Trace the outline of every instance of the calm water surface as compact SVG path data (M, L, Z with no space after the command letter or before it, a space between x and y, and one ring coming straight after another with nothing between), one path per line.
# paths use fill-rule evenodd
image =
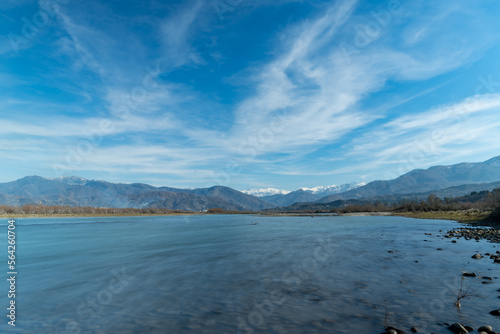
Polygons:
M500 249L491 243L460 240L455 244L438 236L443 231L457 227L458 223L433 220L418 220L394 217L270 217L231 215L225 216L35 219L17 219L17 327L8 326L4 314L0 332L24 333L379 333L383 331L386 313L389 323L408 331L411 326L418 326L423 332L449 333L439 322L461 322L476 327L498 321L487 313L498 307L498 279L492 284L481 284L482 279L466 278L464 285L474 297L462 301L462 308L458 309L452 304L460 286L462 269L483 276L499 276L500 267L488 259L474 260L469 257L476 252L494 252ZM6 220L2 220L0 244L7 255ZM7 283L3 279L0 285L3 306L7 307ZM5 260L2 271L8 272Z

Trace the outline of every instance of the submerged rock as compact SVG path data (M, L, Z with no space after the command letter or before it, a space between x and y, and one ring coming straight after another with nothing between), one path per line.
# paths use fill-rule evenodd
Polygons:
M458 323L454 323L448 327L448 329L457 334L468 334L469 332L462 324Z
M386 331L393 331L397 334L401 334L406 333L406 332L400 329L396 328L392 326L387 326L386 329Z

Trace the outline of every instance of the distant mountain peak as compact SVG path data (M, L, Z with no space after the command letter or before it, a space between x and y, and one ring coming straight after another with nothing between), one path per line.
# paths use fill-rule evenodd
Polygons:
M244 190L241 192L258 197L262 197L278 195L287 195L291 193L299 192L305 192L313 194L323 194L327 195L346 191L360 187L365 185L365 182L357 183L353 183L338 185L322 186L318 186L311 188L303 187L298 189L294 191L283 190L274 188L261 188Z
M70 185L84 185L91 180L76 176L59 176L61 177L52 178L48 178L46 179L60 182Z
M500 156L495 156L497 157L494 157L486 161L485 163L490 164L496 165L500 165Z
M243 190L242 192L246 194L258 197L270 196L275 195L285 195L291 192L291 191L272 188L263 188L259 189L251 189Z
M305 188L305 187L298 189L315 194L322 193L330 194L335 193L342 192L357 188L366 185L366 183L365 182L357 183L353 182L355 183L350 183L341 185L319 186L318 186L311 188Z
M337 194L327 196L316 202L326 203L341 199L347 200L352 199L367 199L385 195L392 195L426 193L453 187L467 185L494 183L500 181L500 156L481 162L465 162L446 166L440 165L430 167L426 169L415 169L392 180L380 181L373 181L362 187Z

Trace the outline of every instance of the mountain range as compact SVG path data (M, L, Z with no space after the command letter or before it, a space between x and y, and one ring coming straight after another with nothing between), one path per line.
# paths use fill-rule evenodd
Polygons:
M339 186L304 188L289 192L271 188L241 192L228 187L219 186L195 189L182 189L167 187L156 187L141 183L126 184L86 179L74 176L70 177L48 178L37 176L28 176L12 182L0 183L0 205L21 206L25 204L38 204L47 205L131 208L162 208L176 210L198 211L218 207L226 210L257 211L274 207L283 207L298 203L313 203L322 204L342 200L386 200L395 201L405 198L422 198L434 192L439 197L452 197L465 195L473 191L490 190L500 186L500 156L478 163L464 163L448 166L436 166L425 169L413 170L392 180L374 181L367 184L351 183Z
M341 185L319 186L312 188L301 188L295 191L280 190L272 188L259 189L245 190L244 193L250 194L258 197L277 206L284 206L299 202L310 202L318 200L329 195L342 193L365 185L367 183L350 183Z
M283 206L267 209L264 211L285 212L297 212L306 211L310 212L319 211L329 211L333 209L337 209L352 205L366 205L376 203L382 203L388 205L393 205L407 201L425 201L432 194L442 199L448 198L452 198L456 199L476 193L480 193L486 191L490 191L500 188L500 181L490 183L470 184L451 187L438 190L418 193L381 195L369 198L349 199L340 199L329 202L315 201L317 202L299 202L283 207Z
M500 156L498 156L483 162L475 163L461 163L449 166L436 166L425 169L415 169L395 179L386 181L373 181L361 187L341 193L327 196L319 200L320 203L326 203L341 199L367 199L383 195L406 194L415 194L427 192L436 192L441 189L470 184L489 183L500 181Z
M63 177L52 179L35 176L29 176L12 182L0 184L0 204L4 205L21 206L25 204L34 204L68 206L77 206L131 208L164 208L176 210L197 211L218 207L228 210L249 211L255 211L274 206L254 196L244 194L228 187L216 186L210 188L190 189L181 189L166 187L156 187L142 183L126 184L84 179L79 177Z
M326 196L327 195L344 192L367 184L363 182L361 183L351 183L340 185L318 186L311 188L302 187L295 191L303 191L308 192L314 194ZM262 188L260 189L252 189L244 190L241 192L251 195L259 197L263 197L277 195L286 195L294 191L275 189L277 188Z

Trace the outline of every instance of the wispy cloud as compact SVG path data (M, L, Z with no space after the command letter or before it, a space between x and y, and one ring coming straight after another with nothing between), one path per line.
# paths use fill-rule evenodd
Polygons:
M0 156L7 157L17 150L17 161L33 161L33 174L51 171L51 163L64 163L66 157L91 136L100 138L78 164L67 164L67 171L79 174L106 172L127 179L133 172L144 174L145 179L204 184L218 173L231 174L231 182L246 183L280 179L272 186L286 188L287 180L325 180L325 184L356 181L360 173L367 177L378 177L388 170L399 172L398 166L411 159L410 167L494 156L500 148L492 137L499 129L500 96L496 94L472 96L478 75L500 77L493 60L500 40L495 30L496 17L489 8L462 0L450 4L401 1L401 9L383 24L372 14L390 10L387 3L347 0L308 3L300 1L244 2L222 24L210 4L197 0L166 4L158 1L116 3L93 1L62 6L32 47L19 51L23 56L9 55L0 66L0 121L2 126ZM379 32L371 35L368 43L347 56L341 45L354 43L359 33L378 24ZM26 16L21 6L6 2L10 9ZM9 138L21 138L14 144L8 146ZM238 165L241 171L233 172L231 165Z
M169 16L165 18L161 24L160 33L160 39L163 45L163 61L168 65L169 69L176 68L188 64L198 64L203 62L203 58L190 44L193 38L194 30L201 11L205 6L203 1L195 0L175 9Z
M374 128L355 140L345 148L349 150L348 156L363 156L369 161L377 162L382 166L406 165L408 170L438 163L453 163L453 161L469 161L471 156L481 157L495 154L500 151L500 143L487 135L500 131L500 120L498 116L500 109L500 95L495 94L470 97L458 103L445 105L412 115L402 116Z
M73 120L61 121L62 120L47 119L30 124L25 122L17 122L4 119L0 121L3 127L5 126L4 134L15 135L34 136L50 138L65 137L83 137L89 134L94 134L103 136L121 134L125 133L129 134L137 132L147 132L172 129L176 128L176 121L165 115L159 117L149 118L130 115L125 118L87 118L78 123Z
M385 43L378 44L372 40L373 47L355 55L348 62L336 43L340 28L350 27L349 20L356 6L356 1L341 1L327 9L324 15L294 27L283 33L283 45L278 46L275 59L255 70L256 94L241 102L235 112L235 126L229 138L213 133L207 138L211 131L206 131L197 138L201 141L213 141L216 147L222 141L233 143L244 143L251 141L250 145L259 147L250 151L262 154L307 148L318 149L317 145L331 143L359 128L384 116L361 108L359 104L369 94L382 88L388 79L408 80L421 80L441 74L459 66L469 59L471 52L458 47L445 53L439 50L431 54L418 56L388 47ZM263 133L272 138L263 145L259 145L258 135ZM278 131L274 131L272 124L278 120L286 125Z

